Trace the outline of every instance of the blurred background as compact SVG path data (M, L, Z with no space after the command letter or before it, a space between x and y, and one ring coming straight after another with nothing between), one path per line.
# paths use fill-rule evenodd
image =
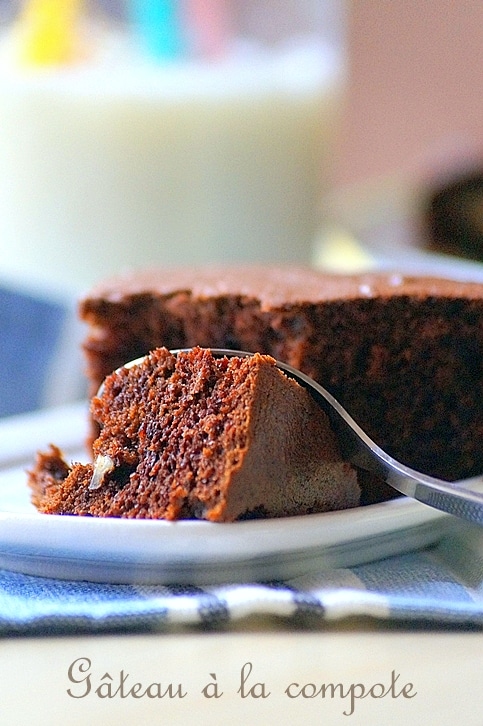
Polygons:
M10 172L0 178L0 233L3 274L48 285L52 282L50 268L55 267L58 285L81 290L110 273L152 264L194 264L213 261L310 262L314 237L318 229L320 196L328 191L343 72L344 7L339 0L282 0L131 0L101 3L87 0L26 0L18 6L0 47L0 168Z
M346 5L345 23L346 67L343 102L331 193L324 200L323 219L351 233L380 260L389 258L390 263L413 259L416 265L426 266L427 258L418 252L422 249L455 254L458 258L483 259L483 105L481 64L483 60L483 4L477 0L467 0L457 3L446 0L406 0L399 2L384 0L355 0ZM433 257L429 262L437 266L442 261ZM458 269L468 272L471 268L459 265Z
M483 102L481 71L483 56L483 4L478 0L404 0L55 0L0 1L0 333L5 343L0 350L0 416L68 402L84 395L80 342L83 332L76 318L76 300L98 280L136 267L242 261L308 264L340 272L398 265L419 272L433 271L480 279L483 254Z

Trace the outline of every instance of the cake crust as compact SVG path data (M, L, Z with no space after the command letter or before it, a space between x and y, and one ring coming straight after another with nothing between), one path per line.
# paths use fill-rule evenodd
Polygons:
M141 295L155 295L161 297L170 297L184 293L197 300L220 299L227 297L237 297L257 300L262 309L270 310L293 305L314 304L337 300L346 300L402 297L406 296L424 298L429 296L448 297L481 298L481 284L447 279L431 276L404 275L397 271L356 274L326 273L309 267L248 265L232 266L218 265L172 268L153 268L134 271L103 280L93 287L80 303L81 316L88 315L89 310L97 305L107 303L119 304L122 300Z

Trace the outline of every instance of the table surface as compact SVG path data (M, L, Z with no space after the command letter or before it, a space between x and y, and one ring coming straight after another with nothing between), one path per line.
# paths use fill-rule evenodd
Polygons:
M455 629L433 629L362 622L347 622L310 627L290 627L279 622L253 620L240 623L222 631L205 632L199 629L151 634L24 638L3 639L0 646L0 720L19 726L93 725L128 724L224 724L276 724L279 719L291 724L358 724L380 726L405 724L482 726L481 695L483 684L483 641L481 630Z

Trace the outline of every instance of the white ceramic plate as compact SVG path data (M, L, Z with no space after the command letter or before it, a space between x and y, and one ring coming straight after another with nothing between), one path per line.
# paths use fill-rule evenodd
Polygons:
M87 425L86 405L79 405L0 422L0 567L38 576L112 583L203 584L285 579L327 568L351 566L425 546L436 541L452 526L453 518L406 498L346 511L289 518L220 524L197 521L168 522L41 515L31 506L25 471L33 462L36 451L52 441L62 447L69 458L77 460L87 457L82 448Z

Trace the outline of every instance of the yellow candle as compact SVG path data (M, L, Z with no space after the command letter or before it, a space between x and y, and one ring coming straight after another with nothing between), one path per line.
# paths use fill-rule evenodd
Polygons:
M19 19L19 53L21 61L30 65L51 65L68 63L74 60L79 53L78 35L77 31L82 7L82 0L28 0Z

